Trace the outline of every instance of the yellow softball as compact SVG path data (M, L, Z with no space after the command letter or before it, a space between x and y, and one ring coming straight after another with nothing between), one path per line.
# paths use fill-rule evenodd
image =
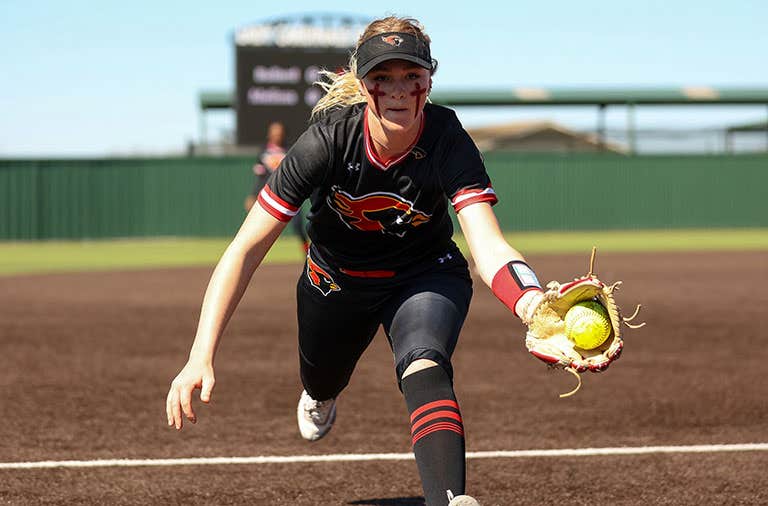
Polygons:
M585 301L576 304L569 309L565 316L565 330L567 337L579 347L586 350L590 350L596 348L605 342L611 332L611 325L609 316L606 309L599 303L595 301Z

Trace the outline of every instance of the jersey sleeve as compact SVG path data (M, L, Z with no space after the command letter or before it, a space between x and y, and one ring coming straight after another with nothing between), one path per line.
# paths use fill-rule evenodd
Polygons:
M485 168L482 157L474 142L456 119L457 128L449 138L446 148L447 152L441 172L444 191L451 202L456 212L472 204L483 202L487 202L493 205L498 201Z
M330 143L319 125L315 124L302 134L295 144L290 148L281 162L279 168L271 174L266 184L259 194L258 201L262 208L280 221L287 222L297 214L302 204L309 196L315 188L321 185L327 174L331 165Z

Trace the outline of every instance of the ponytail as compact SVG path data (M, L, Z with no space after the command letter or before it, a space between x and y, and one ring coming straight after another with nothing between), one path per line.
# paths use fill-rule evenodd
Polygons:
M315 119L318 116L332 109L344 107L358 103L362 103L367 101L360 91L354 69L356 66L354 55L350 58L349 67L340 73L324 70L320 71L320 79L313 84L317 85L324 90L325 94L316 104L312 110L311 119Z

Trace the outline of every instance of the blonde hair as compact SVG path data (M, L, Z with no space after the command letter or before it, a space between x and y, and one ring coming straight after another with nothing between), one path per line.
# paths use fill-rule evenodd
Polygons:
M358 39L355 50L350 57L348 67L340 73L324 70L320 71L320 79L314 83L324 90L325 94L312 109L311 118L313 119L325 112L358 103L364 103L366 99L359 89L356 73L357 67L357 50L364 41L376 35L391 32L398 32L409 33L421 39L429 45L431 41L420 22L413 18L390 16L373 21L369 24ZM433 60L432 75L436 69L437 62Z

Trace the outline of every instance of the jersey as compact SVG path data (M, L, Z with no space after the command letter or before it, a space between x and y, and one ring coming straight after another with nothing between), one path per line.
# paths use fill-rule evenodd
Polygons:
M448 210L449 202L457 212L466 206L480 202L496 203L497 199L478 150L452 110L427 103L422 114L420 132L413 144L398 157L385 161L375 153L367 124L366 104L356 104L330 113L311 125L289 150L278 171L273 173L259 195L258 201L267 212L281 221L289 221L308 197L311 202L308 233L312 242L311 259L324 268L347 273L380 273L382 277L392 276L416 263L433 260L456 245L452 242L453 226Z

